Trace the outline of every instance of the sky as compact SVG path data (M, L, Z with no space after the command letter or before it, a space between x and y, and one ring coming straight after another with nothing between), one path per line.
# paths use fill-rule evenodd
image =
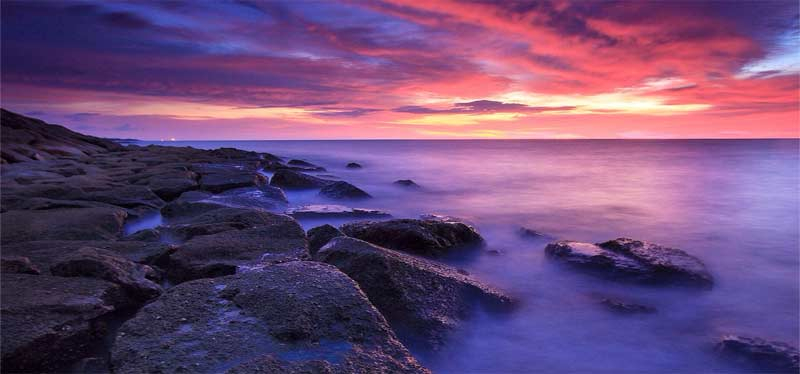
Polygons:
M800 13L798 1L525 1L373 0L259 2L255 1L3 1L0 5L2 36L0 104L6 109L37 117L81 132L106 137L185 140L491 138L739 138L800 137Z

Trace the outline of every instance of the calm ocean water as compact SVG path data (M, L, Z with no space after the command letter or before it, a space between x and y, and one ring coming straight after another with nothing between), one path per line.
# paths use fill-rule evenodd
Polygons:
M480 315L464 324L440 352L429 353L410 347L427 366L438 372L714 372L740 372L746 369L718 360L713 353L713 339L730 332L799 344L800 221L800 142L796 140L554 141L464 140L460 141L283 141L167 142L201 148L234 147L308 160L373 194L374 198L354 206L385 209L397 217L414 217L426 213L450 214L472 222L487 239L487 250L500 250L500 255L484 255L450 261L522 300L522 308L510 315ZM543 252L546 241L519 238L515 232L521 225L559 238L595 242L625 236L681 248L703 260L717 279L712 291L638 286L613 282L585 275L547 260ZM597 304L598 297L616 297L656 307L659 313L649 315L615 315ZM290 205L325 202L313 192L289 192ZM396 179L412 179L424 188L409 191L391 184ZM360 162L364 169L345 169L346 162ZM322 224L322 220L300 222L307 228Z

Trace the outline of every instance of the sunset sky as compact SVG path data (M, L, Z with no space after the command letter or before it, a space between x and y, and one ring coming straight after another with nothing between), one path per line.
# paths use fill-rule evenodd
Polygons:
M2 107L93 135L145 139L313 139L396 138L747 138L800 136L799 88L800 36L798 1L718 2L683 1L467 2L404 0L314 2L308 1L81 2L77 1L18 2L2 1Z

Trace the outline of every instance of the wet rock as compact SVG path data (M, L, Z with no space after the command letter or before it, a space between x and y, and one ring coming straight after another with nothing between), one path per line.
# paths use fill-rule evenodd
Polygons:
M277 201L283 202L284 203L288 203L288 199L284 191L280 188L276 187L266 184L258 185L258 189L264 194L264 197Z
M132 241L157 242L161 240L161 232L157 229L143 229L129 235L121 239L123 240Z
M189 240L180 245L169 257L168 277L175 282L181 282L201 278L222 276L237 273L237 267L280 262L308 257L307 243L305 233L301 226L291 217L260 211L230 208L226 208L209 212L181 225L181 233Z
M106 374L110 373L110 362L106 358L100 357L86 357L88 358L81 359L75 366L72 372L78 374Z
M112 364L115 373L176 372L186 371L233 372L288 372L320 368L326 372L396 372L401 373L426 372L399 342L381 315L369 302L353 281L332 266L313 262L295 261L261 268L226 277L187 282L170 289L160 298L145 307L132 319L124 323L117 336L112 352Z
M127 216L125 210L114 208L78 208L76 209L63 209L12 211L4 212L0 217L3 223L2 236L2 243L57 239L62 240L103 240L116 239L121 235L124 221Z
M46 271L63 256L76 251L84 247L90 247L108 250L118 255L134 262L148 264L163 256L171 251L172 245L156 242L128 241L103 241L91 240L87 241L59 240L47 240L45 241L36 241L8 244L4 244L2 248L3 256L24 256L29 258L34 267Z
M473 227L460 222L453 222L437 220L395 219L386 221L370 221L356 222L343 225L341 229L346 235L384 247L416 254L435 257L443 255L455 248L480 243L484 240Z
M517 233L520 237L528 239L553 239L553 237L551 236L529 228L524 227L520 227L517 231Z
M378 210L362 208L353 208L340 205L324 204L315 204L311 205L306 205L287 209L285 213L298 218L369 218L390 217L389 213Z
M329 242L332 238L336 237L345 236L345 234L335 227L326 223L325 225L318 226L308 230L307 234L309 243L309 252L312 256L323 246Z
M357 239L346 237L338 237L331 240L318 251L314 259L334 265L356 281L371 301L389 321L398 333L414 338L422 338L423 342L435 347L440 345L448 331L456 327L459 321L470 316L476 304L493 309L508 309L514 304L511 298L492 288L464 275L457 270L437 263L379 247Z
M615 299L603 298L600 303L612 311L623 314L649 314L657 312L655 308L643 305L632 303L625 302Z
M2 363L4 372L64 372L70 364L88 355L105 338L106 326L101 319L126 306L128 302L119 286L109 282L90 278L65 278L46 275L2 274L0 285L2 292L3 308L0 317L2 321Z
M200 189L214 193L219 193L228 190L245 187L253 187L267 182L265 177L250 170L245 170L228 165L195 165L192 169L200 175L199 185Z
M726 335L721 339L717 345L717 351L723 355L745 364L751 365L763 372L796 373L800 371L800 355L797 348L784 343L778 342L768 341L758 338L733 335Z
M110 189L88 193L85 200L97 201L122 207L129 208L134 208L141 207L153 210L157 210L165 205L164 201L154 193L146 186L129 185Z
M358 163L354 162L351 162L346 165L346 168L353 169L359 169L363 166Z
M195 202L199 201L204 200L214 195L208 192L202 191L196 191L188 191L184 192L177 197L172 203L191 202Z
M291 170L281 169L274 173L270 181L270 185L287 189L309 189L320 188L335 182L332 181L305 174Z
M278 188L267 186L266 192L261 188L250 187L244 188L239 188L223 192L223 193L211 196L201 201L232 207L246 208L266 210L273 210L284 209L287 203L285 194ZM272 190L277 189L277 191Z
M179 199L168 204L161 210L161 215L171 223L179 223L187 220L191 220L195 217L199 216L211 211L225 208L224 205L213 203L208 200L198 201L187 201L180 198Z
M613 278L624 279L645 283L674 283L705 287L712 287L713 279L702 262L696 258L679 249L670 248L651 243L624 238L620 238L602 243L594 244L569 241L560 241L549 244L545 249L546 254L551 257L597 274Z
M9 274L13 273L37 275L41 273L39 269L33 265L29 258L21 256L5 256L0 259L0 272L4 274Z
M413 188L420 188L420 186L412 180L408 179L403 179L405 180L397 180L392 184L404 187Z
M134 299L145 301L159 296L162 292L161 287L147 279L148 273L152 277L155 271L147 265L138 264L107 250L88 247L79 249L60 258L55 264L50 267L50 271L53 275L65 277L87 277L105 280L119 285Z
M313 168L319 166L303 160L293 159L292 159L287 162L288 166L289 165L307 167Z
M182 177L173 177L169 178L159 177L150 179L147 185L151 190L162 199L168 201L175 199L185 192L197 189L198 185L197 181L192 178Z
M332 199L360 199L371 198L371 195L357 187L347 182L341 181L337 181L321 188L319 195Z

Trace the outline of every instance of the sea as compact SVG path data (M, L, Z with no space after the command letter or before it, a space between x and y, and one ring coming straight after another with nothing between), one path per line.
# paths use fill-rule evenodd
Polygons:
M204 141L153 143L209 149L229 147L276 154L287 159L302 159L327 168L322 174L334 175L367 191L374 198L345 205L384 210L399 218L416 218L425 213L458 217L474 225L485 239L485 248L473 256L445 259L450 265L467 270L474 277L505 291L520 301L520 307L511 313L495 314L478 311L451 334L443 347L434 352L409 343L409 348L422 363L437 373L571 373L600 372L665 373L752 372L754 368L719 358L714 343L726 333L800 344L800 139L775 140L387 140L295 141ZM666 286L643 286L595 277L546 258L543 248L553 239L599 242L620 237L634 238L684 250L704 261L715 279L714 288L706 290ZM613 312L598 302L607 297L654 307L657 313L628 315ZM338 203L318 196L315 191L287 192L291 206ZM342 224L348 220L299 220L306 229L325 223ZM521 226L545 234L552 238L530 238L519 235ZM410 189L392 184L398 179L411 179L422 188ZM345 168L350 161L363 165L360 169Z

